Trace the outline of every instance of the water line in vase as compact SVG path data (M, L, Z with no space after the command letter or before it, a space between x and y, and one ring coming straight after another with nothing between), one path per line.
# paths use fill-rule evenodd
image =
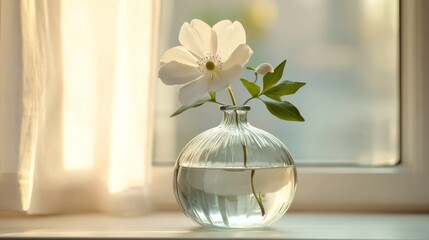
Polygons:
M255 188L254 185L254 177L255 171L253 168L251 171L251 185L252 193L256 200L260 208L262 217L266 216L265 215L265 209L262 200L261 194L256 194ZM248 156L247 151L247 147L242 141L243 157L244 167L247 168L247 160ZM229 85L228 90L229 94L233 105L234 105L234 107L237 107L236 101L233 92L230 85ZM236 108L234 110L235 114L235 118L237 127L239 126L239 119L238 113Z

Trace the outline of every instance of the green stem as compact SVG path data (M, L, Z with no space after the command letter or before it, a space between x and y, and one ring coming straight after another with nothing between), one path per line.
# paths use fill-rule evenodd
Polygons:
M243 106L247 104L250 100L257 98L259 97L252 97L248 99L243 103Z
M232 104L235 106L237 106L235 98L233 92L231 88L231 86L229 86L228 89L229 94L231 98Z
M244 159L244 167L247 168L247 146L244 144L242 144L243 153Z
M255 198L260 208L262 217L263 216L265 216L265 211L264 206L262 202L262 197L261 199L260 195L257 195L254 187L254 177L255 171L253 168L251 171L251 187L253 195ZM243 143L242 143L244 166L246 169L247 167L247 157L248 159L247 152L247 146ZM228 90L233 105L236 106L236 101L232 90L230 86L229 85ZM236 120L236 124L238 127L238 122L239 122L238 118L238 114L236 110L235 109ZM250 99L245 102L246 104Z
M255 78L254 83L256 83L258 79L258 75L255 71Z
M257 194L256 193L254 185L254 178L255 170L253 170L255 169L251 170L251 186L252 192L254 196L256 199L261 211L261 215L264 216L265 216L265 212L264 205L263 205L261 196Z
M237 107L236 102L231 86L229 86L228 89L229 94L233 105ZM235 117L237 128L238 126L238 114L236 110L235 109L236 119Z

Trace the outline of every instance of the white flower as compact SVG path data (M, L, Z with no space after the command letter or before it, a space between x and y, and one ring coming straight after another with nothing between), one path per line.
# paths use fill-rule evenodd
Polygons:
M253 52L251 48L246 44L246 37L244 28L239 21L232 22L228 20L224 20L217 23L212 28L204 22L195 18L189 23L184 23L181 28L179 35L180 46L173 47L165 52L161 59L161 63L158 76L166 85L187 84L180 89L179 94L179 101L184 105L188 105L202 97L205 93L217 91L227 88L232 82L240 78L243 66L247 63Z
M267 73L272 72L270 73L274 72L273 66L268 63L263 63L259 65L255 70L256 73L260 75L265 75Z

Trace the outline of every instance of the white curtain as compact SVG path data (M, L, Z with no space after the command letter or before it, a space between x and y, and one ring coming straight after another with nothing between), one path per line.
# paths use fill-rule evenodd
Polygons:
M151 157L152 101L151 91L155 78L153 68L158 6L156 0L20 0L0 0L0 204L0 210L22 211L31 214L44 214L87 211L100 211L130 214L142 213L150 209L150 198L148 190Z

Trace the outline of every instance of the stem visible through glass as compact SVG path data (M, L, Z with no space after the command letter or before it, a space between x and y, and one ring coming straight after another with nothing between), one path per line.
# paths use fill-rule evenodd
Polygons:
M262 197L260 193L258 194L256 193L254 185L254 177L255 171L253 168L251 171L251 185L252 193L256 200L260 208L262 217L263 216L265 216L265 209L262 201ZM244 159L244 167L247 168L247 146L242 142L243 155ZM234 106L237 106L235 98L232 90L230 86L229 85L228 90L229 94L231 98L231 100ZM238 113L236 109L235 108L236 124L238 128L238 124L239 120L238 117Z

